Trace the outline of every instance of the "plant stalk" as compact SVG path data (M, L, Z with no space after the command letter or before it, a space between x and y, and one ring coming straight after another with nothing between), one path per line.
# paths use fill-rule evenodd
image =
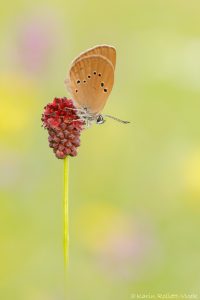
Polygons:
M65 278L66 280L66 276L69 259L69 211L68 213L69 206L68 202L69 198L68 196L69 192L68 188L69 188L68 182L69 180L69 157L67 156L64 160L64 197L63 206L64 212L63 216L64 226L63 230L64 237L63 241L64 259L64 264Z

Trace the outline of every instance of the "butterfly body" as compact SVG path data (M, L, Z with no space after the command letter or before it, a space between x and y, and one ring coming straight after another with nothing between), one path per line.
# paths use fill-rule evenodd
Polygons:
M105 120L102 114L96 114L89 111L88 108L84 107L85 108L77 108L76 110L77 114L80 118L80 120L83 120L86 126L86 127L90 127L93 123L99 124L103 124L105 121Z

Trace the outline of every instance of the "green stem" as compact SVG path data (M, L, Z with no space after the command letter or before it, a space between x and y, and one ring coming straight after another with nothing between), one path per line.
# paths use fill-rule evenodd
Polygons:
M64 160L64 199L63 203L64 209L64 213L63 217L64 221L64 245L63 243L64 249L64 262L65 276L66 274L68 264L69 256L69 227L68 208L68 187L69 169L69 160L68 155Z

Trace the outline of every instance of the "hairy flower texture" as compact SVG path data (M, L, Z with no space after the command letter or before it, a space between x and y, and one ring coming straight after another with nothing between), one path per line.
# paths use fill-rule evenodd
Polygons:
M57 158L64 159L68 155L73 156L77 156L77 149L80 145L80 134L84 127L84 121L80 120L75 107L72 100L65 98L54 98L53 102L48 104L44 107L44 111L42 117L43 127L48 130L49 135L48 139L49 145L53 150Z

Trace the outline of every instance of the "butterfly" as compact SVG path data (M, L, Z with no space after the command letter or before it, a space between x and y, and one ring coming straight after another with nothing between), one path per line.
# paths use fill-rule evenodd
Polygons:
M81 119L85 121L88 126L89 126L94 122L101 124L105 122L105 116L126 124L130 122L124 121L110 115L100 114L103 109L112 90L114 82L114 74L116 63L116 50L113 46L105 45L100 45L92 48L82 53L76 58L72 62L69 72L68 77L65 81L68 90L72 96L74 101L77 108L77 112Z

